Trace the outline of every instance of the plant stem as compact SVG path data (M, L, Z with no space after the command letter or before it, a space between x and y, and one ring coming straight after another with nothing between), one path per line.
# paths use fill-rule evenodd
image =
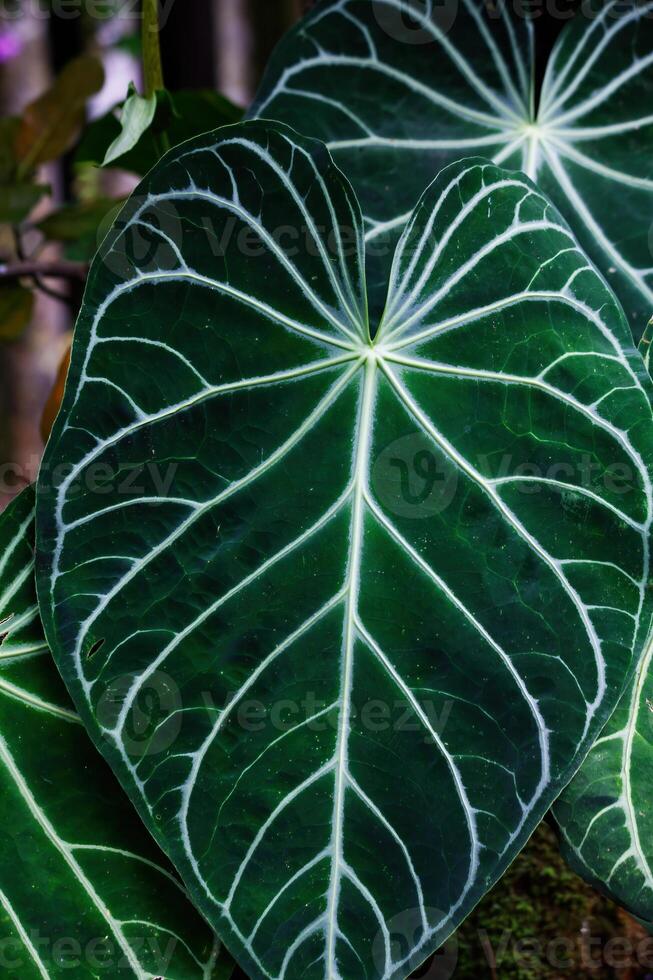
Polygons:
M63 261L42 262L27 260L7 263L0 263L0 283L17 280L23 277L40 277L61 279L84 282L88 273L88 264Z
M158 0L142 0L142 42L145 95L148 99L158 91L163 90L164 86L160 47L159 24L159 13Z

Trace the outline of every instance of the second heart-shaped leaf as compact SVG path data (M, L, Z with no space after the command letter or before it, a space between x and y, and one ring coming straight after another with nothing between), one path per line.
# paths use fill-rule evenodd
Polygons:
M40 598L48 639L81 714L155 836L172 857L204 913L252 978L403 978L443 941L508 865L579 764L616 702L645 634L652 481L645 460L653 458L650 382L617 303L550 204L525 177L477 159L452 165L427 189L398 244L381 323L367 323L361 212L351 189L323 146L277 124L251 122L193 140L166 156L132 197L94 265L77 331L65 401L41 473L38 505Z
M443 166L477 152L508 168L521 168L548 194L622 302L637 341L653 311L653 266L651 259L653 196L650 161L653 150L653 33L650 3L633 0L584 0L574 18L564 25L546 65L536 64L536 43L543 10L469 0L321 0L282 41L272 58L251 113L285 122L306 135L323 139L358 193L364 212L374 302L383 300L387 270L387 239L399 234L424 187ZM537 62L544 46L538 39Z

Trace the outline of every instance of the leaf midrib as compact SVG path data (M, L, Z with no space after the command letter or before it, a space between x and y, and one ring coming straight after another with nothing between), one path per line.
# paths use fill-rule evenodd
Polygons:
M344 818L344 804L348 766L348 741L350 729L354 651L364 531L365 494L367 489L370 451L372 435L377 373L376 359L371 356L367 359L362 389L360 414L354 445L352 480L354 491L350 536L350 549L348 575L348 588L345 605L341 670L341 707L336 749L336 771L333 814L333 826L331 846L332 858L327 910L327 968L334 978L338 977L336 947L338 935L338 909L344 856L342 847Z

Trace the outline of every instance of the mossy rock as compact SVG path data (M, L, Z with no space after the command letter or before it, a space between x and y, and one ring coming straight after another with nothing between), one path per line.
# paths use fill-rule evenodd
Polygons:
M653 940L637 922L571 872L561 858L555 832L544 822L503 878L485 898L441 952L412 976L426 980L604 980L653 980Z

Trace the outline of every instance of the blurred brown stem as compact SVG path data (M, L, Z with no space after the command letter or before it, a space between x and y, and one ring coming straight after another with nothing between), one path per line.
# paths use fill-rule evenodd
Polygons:
M88 274L88 264L63 261L27 261L22 261L6 263L0 263L0 283L17 280L23 277L33 277L52 278L70 280L81 282L85 281Z

